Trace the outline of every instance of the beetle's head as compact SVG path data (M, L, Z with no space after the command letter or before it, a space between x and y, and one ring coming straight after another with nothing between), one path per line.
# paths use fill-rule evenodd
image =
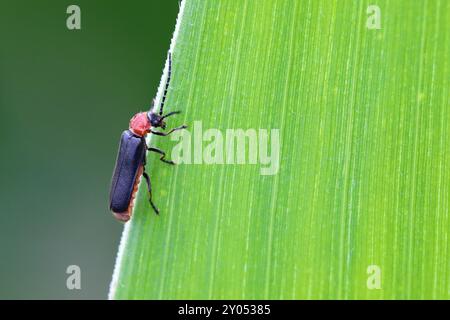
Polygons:
M133 133L139 136L144 136L148 133L150 132L151 123L148 118L146 112L140 112L142 113L138 113L135 115L133 117L130 121L129 128Z
M163 129L167 128L166 127L166 124L164 120L165 117L151 111L149 111L148 114L148 119L152 127L160 127Z

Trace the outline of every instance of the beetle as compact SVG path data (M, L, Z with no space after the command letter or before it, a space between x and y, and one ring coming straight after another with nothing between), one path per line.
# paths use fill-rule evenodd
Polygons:
M130 121L129 128L122 133L111 184L109 203L110 209L118 220L124 222L128 221L131 217L134 200L141 177L144 177L148 188L149 200L151 206L157 215L160 211L153 202L151 184L150 178L146 171L146 151L154 152L160 155L160 160L166 164L175 165L173 161L165 159L166 155L165 152L157 148L147 146L146 141L147 134L154 134L160 136L166 136L175 131L187 128L186 124L175 128L167 132L155 131L151 129L156 128L160 128L165 131L166 126L165 119L170 116L181 113L178 111L174 111L163 115L164 104L171 77L171 70L172 66L171 55L169 54L168 74L164 92L158 114L153 111L155 100L153 99L152 106L148 112L141 112L134 115Z

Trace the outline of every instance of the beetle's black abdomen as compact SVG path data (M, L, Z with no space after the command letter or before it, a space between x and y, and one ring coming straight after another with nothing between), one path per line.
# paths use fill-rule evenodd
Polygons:
M146 150L145 138L135 136L130 130L126 130L122 134L115 168L111 183L110 196L110 209L114 212L119 213L126 212L128 208L139 169L143 162Z

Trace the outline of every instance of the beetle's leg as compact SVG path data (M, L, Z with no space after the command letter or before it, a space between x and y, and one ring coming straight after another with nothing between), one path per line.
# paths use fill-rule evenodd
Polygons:
M175 131L185 129L187 128L187 125L183 125L179 127L177 127L172 129L166 133L157 131L150 130L151 133L157 135L162 136L166 136L174 132Z
M165 158L166 154L165 152L157 148L151 147L150 148L149 146L148 151L151 151L157 153L161 155L160 160L166 163L173 165L175 164L174 162L170 160L166 160Z
M155 212L155 213L159 215L159 210L155 205L152 200L152 192L150 178L146 172L145 173L145 168L143 172L143 176L145 179L148 187L149 195L149 201L152 207Z

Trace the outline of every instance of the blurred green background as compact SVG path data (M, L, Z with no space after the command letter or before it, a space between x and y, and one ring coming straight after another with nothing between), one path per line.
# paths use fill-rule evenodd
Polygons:
M129 120L134 113L148 109L151 100L156 91L174 28L179 5L178 1L79 1L34 1L0 0L0 139L1 143L0 176L1 229L0 234L0 299L30 298L45 299L106 298L123 225L113 219L108 209L109 185L121 132L127 128ZM72 4L80 5L82 29L71 31L66 28L66 8ZM73 264L81 267L81 290L67 290L66 285L66 267Z

